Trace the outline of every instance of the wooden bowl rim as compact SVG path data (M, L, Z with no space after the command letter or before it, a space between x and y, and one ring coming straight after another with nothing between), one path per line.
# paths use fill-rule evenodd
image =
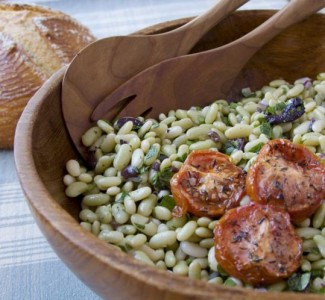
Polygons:
M239 296L243 299L250 299L254 297L266 299L303 299L310 300L323 298L314 294L302 294L291 292L264 292L237 287L215 286L205 282L175 275L168 272L151 267L137 261L129 255L120 251L100 240L92 234L82 228L77 221L57 203L53 199L39 175L33 158L33 154L25 149L32 149L32 138L35 121L44 101L62 82L66 66L52 75L35 94L28 103L18 123L15 135L15 141L14 154L17 172L21 186L33 213L36 212L35 218L41 230L44 231L36 218L40 218L71 243L103 263L103 266L108 266L128 275L144 285L151 285L161 290L171 290L178 294L191 298L202 297L209 299L221 296L225 299L235 299ZM155 29L178 26L183 24L192 18L190 17L160 23L146 28L138 32L147 34ZM234 14L244 14L248 12L265 13L273 14L274 10L242 10ZM60 258L72 269L68 262L62 257ZM32 189L36 184L39 189Z

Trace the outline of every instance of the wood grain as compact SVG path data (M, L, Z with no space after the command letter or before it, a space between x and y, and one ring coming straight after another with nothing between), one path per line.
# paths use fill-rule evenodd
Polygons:
M131 299L135 300L152 299L163 300L172 299L183 300L187 299L204 300L220 299L237 300L263 299L268 300L323 300L323 295L287 293L268 293L245 289L211 285L205 282L185 278L144 265L100 240L80 227L78 220L79 202L74 199L69 199L65 196L62 178L67 160L78 155L68 135L60 108L61 96L61 85L65 69L61 69L40 89L29 103L18 125L15 141L15 156L18 174L30 207L40 228L58 255L73 272L88 286L104 299ZM294 26L266 45L246 66L243 78L250 81L259 78L259 74L265 74L261 81L282 77L289 81L306 75L311 77L325 69L325 32L318 29L325 27L325 15L314 15L304 22ZM208 33L194 50L207 50L238 37L255 27L274 13L269 11L241 11L229 17ZM164 26L160 24L144 31L146 33L154 33L163 30ZM189 20L168 22L165 28L174 28ZM310 33L317 32L317 36Z
M124 36L112 37L100 40L94 43L85 49L73 60L64 76L62 94L62 108L67 127L71 137L78 150L84 159L87 160L89 154L81 142L81 137L84 132L94 124L90 117L94 109L102 100L106 95L114 91L116 88L136 74L150 66L169 58L187 54L200 38L210 29L221 20L232 12L237 8L247 2L247 0L237 0L233 1L223 0L217 2L214 6L205 13L186 24L174 30L151 36L144 35ZM118 111L117 106L114 111Z
M176 107L188 110L191 106L206 105L217 99L229 99L229 93L232 89L233 84L243 68L253 55L268 42L285 29L311 15L325 6L325 0L312 1L306 0L291 0L288 5L260 26L243 37L231 43L216 49L195 54L173 58L149 68L140 73L121 86L103 100L96 108L92 116L93 120L114 118L114 107L122 102L125 106L119 113L119 117L145 115L151 117L156 117L163 111L168 111ZM237 83L237 87L242 88L246 87L246 81Z

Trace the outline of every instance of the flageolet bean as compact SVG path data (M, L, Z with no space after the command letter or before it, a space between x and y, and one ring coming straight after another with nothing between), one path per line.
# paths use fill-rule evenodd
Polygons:
M125 235L130 235L135 234L137 230L136 229L133 225L125 224L127 225L122 225L118 226L116 230L124 234Z
M81 174L80 165L78 161L73 159L70 159L66 164L66 168L69 174L74 177L78 177Z
M87 183L91 183L93 180L92 176L89 174L87 173L83 173L78 176L78 181L79 181Z
M200 217L199 219L198 217L197 224L200 226L204 227L208 227L208 226L210 223L211 221L212 223L212 219L208 217Z
M137 234L130 239L129 244L130 244L132 248L137 249L141 247L147 242L147 238L146 235L142 234L143 233L138 233L140 234Z
M111 152L115 148L116 144L115 140L116 134L112 133L110 133L106 135L102 141L101 146L100 144L100 149L105 153L107 153Z
M105 121L103 120L98 120L97 122L97 126L103 131L106 133L110 133L114 131L114 128L109 124Z
M189 221L181 228L177 234L177 240L181 241L185 241L189 239L194 233L197 227L197 223L194 221Z
M91 224L87 222L80 222L81 227L90 232L91 232L91 228L92 228Z
M131 146L127 144L122 144L124 145L121 145L119 150L116 155L113 162L114 167L118 170L121 170L127 166L131 160L132 155L132 151Z
M95 126L87 130L82 136L82 142L84 146L89 147L98 139L99 139L102 134L102 130L99 127Z
M175 231L164 231L159 233L158 233L151 237L151 238L149 241L149 246L153 248L153 249L164 248L173 244L176 242L176 235Z
M218 270L218 264L215 257L215 248L213 247L212 246L208 252L208 261L210 269L217 272Z
M133 256L134 258L147 264L152 266L156 266L155 265L152 260L148 257L149 256L142 251L138 250L137 250L133 252Z
M126 212L125 207L122 203L114 203L112 206L112 214L116 222L120 224L123 224L127 222L129 218L129 214Z
M225 136L229 139L243 138L247 137L251 134L253 129L250 125L244 124L237 124L233 127L228 128L225 132Z
M151 215L154 208L157 202L157 197L154 195L152 194L148 196L148 198L141 200L141 201L138 206L137 212L142 215L147 216L147 217Z
M179 275L186 276L188 273L189 268L185 261L181 261L179 262L173 267L173 271L174 273Z
M84 183L85 182L75 181L77 182L73 182L69 185L67 187L65 191L65 194L69 197L73 198L78 196L87 191L88 189L88 184Z
M189 278L196 279L201 279L201 265L196 261L192 261L194 262L190 263L188 273Z
M116 176L104 177L106 176L102 176L95 178L95 180L94 180L99 189L104 190L106 190L111 187L118 186L122 183L122 179L120 177Z
M127 213L131 215L135 213L136 213L137 208L135 202L131 197L127 196L126 196L124 200L125 209Z
M172 214L170 210L165 207L161 206L155 206L153 210L153 214L160 220L168 221L172 218Z
M106 204L110 201L110 196L106 194L102 193L98 193L100 194L92 194L84 196L84 197L82 200L83 203L88 206L98 206Z
M313 216L312 220L312 224L314 228L318 228L318 229L324 224L325 220L325 203L322 203Z
M112 216L111 209L110 205L108 206L98 206L96 209L96 213L98 217L98 220L103 224L109 224L112 220Z
M156 263L156 268L163 270L167 270L167 268L164 261L161 260Z
M97 220L98 220L98 218L97 214L92 211L89 209L84 209L80 211L79 216L79 217L82 221L92 223Z
M195 229L195 234L201 238L208 238L213 237L213 232L207 228L205 227L199 227Z
M165 253L163 249L153 249L146 244L145 244L140 247L140 250L147 254L150 259L155 262L164 258Z
M74 182L76 182L76 179L72 176L68 174L66 174L63 178L63 183L67 186L73 183Z
M201 247L209 249L214 246L214 242L213 238L206 238L202 239L199 243L199 244Z
M129 195L134 201L137 201L142 200L146 198L152 193L152 189L149 187L144 187L140 188L137 188L139 189L130 192Z
M163 223L159 223L161 224L156 224L158 225L157 232L158 233L165 231L169 231L169 229L167 225Z
M206 257L208 254L208 250L198 245L198 244L186 241L182 241L180 244L182 251L188 255L195 257Z
M101 157L100 157L97 162L95 168L95 173L98 174L102 174L106 169L110 167L113 161L114 157L114 156L105 155Z
M319 235L321 233L319 229L307 227L308 228L296 228L295 230L298 235L299 236L304 239L308 239L314 237L312 236Z
M172 250L168 250L167 252L166 250L165 258L164 260L167 267L169 268L173 268L176 264L177 261L173 251Z
M91 231L95 236L99 236L98 235L100 232L100 225L99 220L98 222L97 220L93 222L91 226Z

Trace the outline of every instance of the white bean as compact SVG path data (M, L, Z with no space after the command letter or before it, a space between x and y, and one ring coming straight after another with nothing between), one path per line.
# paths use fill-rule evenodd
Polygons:
M88 186L86 183L78 181L76 181L67 186L66 191L65 189L65 194L69 197L74 198L72 197L76 197L80 195L88 190Z
M180 244L180 246L183 252L191 256L196 257L205 257L209 254L208 253L207 249L204 248L199 246L198 244L186 241L182 241Z
M137 201L142 200L146 198L152 193L152 189L149 187L143 187L136 190L130 192L129 195L134 201Z
M313 239L315 242L320 252L324 259L325 257L325 237L319 234L320 235L315 235L313 238Z
M190 236L194 234L196 227L197 229L197 225L196 221L189 221L183 226L177 234L177 240L181 241L185 241L190 238Z
M251 134L253 129L250 125L244 124L237 124L233 127L228 128L225 132L225 136L229 139L242 138L247 137Z
M151 237L151 238L149 241L149 246L153 248L154 249L163 248L169 246L170 246L176 242L176 232L174 231L165 231L158 233Z
M79 162L77 160L71 159L66 164L66 168L69 174L74 177L78 177L81 173L80 166Z
M131 146L127 144L122 144L124 145L121 145L119 150L117 154L114 159L113 163L114 167L118 170L121 170L126 167L129 163L131 159L132 155L132 151Z

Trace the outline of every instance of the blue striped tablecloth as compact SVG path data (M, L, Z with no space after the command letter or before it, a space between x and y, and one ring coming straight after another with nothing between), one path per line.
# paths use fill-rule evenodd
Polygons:
M78 299L99 299L96 295L91 291L63 264L52 250L35 223L22 193L15 170L13 151L0 150L0 280L1 284L0 293L0 300L11 300ZM168 20L200 14L214 4L216 0L81 0L23 1L15 0L6 2L27 3L32 3L57 9L69 14L91 29L94 35L99 38L116 35L128 34L144 27ZM243 7L243 9L261 8L270 9L278 9L285 4L287 0L252 0Z

